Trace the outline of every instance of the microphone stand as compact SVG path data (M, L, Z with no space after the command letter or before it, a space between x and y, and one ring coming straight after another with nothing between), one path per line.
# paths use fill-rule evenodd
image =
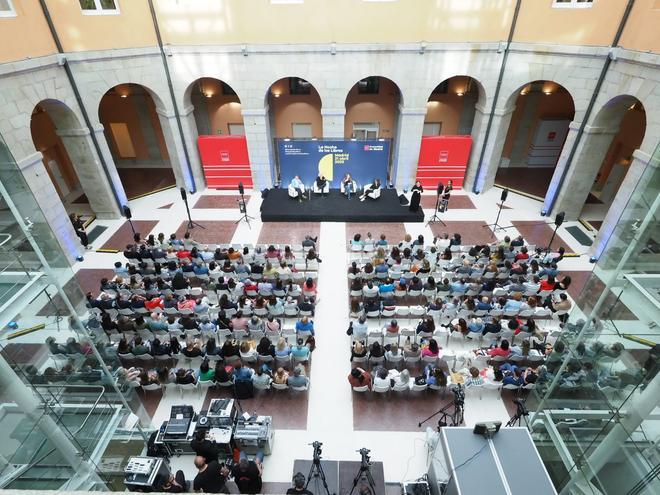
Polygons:
M200 224L196 222L192 221L187 196L184 196L183 198L185 205L188 218L187 230L193 229L196 226L202 229L206 228Z
M435 208L433 216L430 218L426 225L428 226L430 223L435 222L439 222L444 226L446 227L446 225L440 218L437 214L439 209L440 203L440 193L438 193L437 196Z

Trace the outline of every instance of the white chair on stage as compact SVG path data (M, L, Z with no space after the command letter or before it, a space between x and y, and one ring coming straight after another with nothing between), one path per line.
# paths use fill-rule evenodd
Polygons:
M352 180L352 194L357 194L358 190L358 186L356 181L354 180ZM340 190L342 194L347 195L343 181L342 181L340 186Z
M291 185L289 185L288 188L288 196L294 199L303 199L298 191L298 190ZM304 196L305 190L305 186L301 185L300 189Z
M315 194L321 194L325 195L329 194L330 188L330 184L327 180L323 188L318 188L317 184L315 179L313 183L312 189Z
M366 197L375 200L379 198L381 193L381 187L379 187L373 190L369 190L372 184L370 183L371 184L366 184L364 187L364 191L366 191Z

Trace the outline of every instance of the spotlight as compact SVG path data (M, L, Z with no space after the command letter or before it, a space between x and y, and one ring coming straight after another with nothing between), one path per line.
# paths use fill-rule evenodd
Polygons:
M457 92L456 95L460 97L464 95L464 92Z
M18 324L17 322L12 320L7 325L7 327L11 329L15 329L18 328Z
M475 194L480 194L481 190L479 189L475 189Z
M542 211L541 209L541 215L543 216L547 216L547 210L543 209Z
M595 264L598 260L598 258L594 255L589 258L589 262L593 264Z
M84 257L81 255L80 255L75 258L76 260L76 261L80 262L84 261Z

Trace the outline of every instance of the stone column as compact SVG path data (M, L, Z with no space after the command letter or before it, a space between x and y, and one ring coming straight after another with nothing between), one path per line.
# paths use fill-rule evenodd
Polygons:
M573 121L569 125L568 133L561 152L550 183L548 187L544 201L544 205L543 210L549 212L550 208L550 204L554 195L556 194L562 174L566 167L566 163L571 150L576 138L581 122Z
M198 130L194 112L194 106L191 105L180 112L180 115L184 138L187 146L190 163L196 187L199 192L206 188L206 182L204 173L199 154L197 142L198 134Z
M120 212L113 193L111 185L108 181L93 144L90 131L86 128L70 129L55 131L62 141L75 170L81 186L89 201L91 207L98 218L105 219L119 218Z
M513 112L515 107L494 110L490 131L478 178L476 175L489 117L488 113L482 106L476 105L475 120L473 127L473 147L466 177L466 183L480 192L492 187L500 162L502 151Z
M208 110L208 98L200 94L195 93L191 95L191 99L193 107L193 113L198 134L205 135L216 134L211 131L211 125Z
M112 185L119 199L119 201L122 206L128 204L128 200L111 151L106 138L103 124L98 123L93 126L94 133L109 174Z
M527 164L528 145L531 132L536 122L536 115L540 97L543 93L539 91L533 91L525 95L522 99L524 102L524 106L521 117L518 123L509 159L509 166L513 167L526 166ZM518 101L521 101L519 96Z
M246 139L247 143L254 188L258 190L272 186L274 181L277 177L274 169L273 152L273 144L271 136L268 106L264 108L250 109L242 109Z
M612 140L618 131L618 127L614 128L593 127L587 125L581 138L561 188L558 192L553 211L548 213L552 215L562 211L566 212L566 220L576 220L579 216ZM567 139L549 189L549 193L559 185L552 186L560 176L560 169L565 169L567 156L570 151Z
M328 109L322 108L321 110L323 130L323 139L330 139L335 138L340 139L344 138L345 116L346 112L345 108L333 109Z
M394 152L395 167L391 178L397 188L405 188L409 189L414 184L416 177L424 122L427 112L427 108L406 108L400 106L397 127L397 133L395 136L395 154Z
M157 139L156 134L149 110L147 100L150 97L147 93L131 95L130 97L137 113L141 132L144 138L148 153L149 159L153 159L159 162L162 161L161 154Z
M47 222L66 256L68 262L72 264L77 256L81 255L84 251L69 219L64 206L43 163L43 156L40 152L36 152L17 161L18 167ZM12 198L23 219L29 219L38 228L38 217L35 217L34 204L28 194L23 198L17 194L13 194ZM4 184L8 191L14 192L23 188L20 184L12 186L9 182Z
M188 191L195 191L196 189L192 177L188 168L187 161L177 123L175 114L172 110L168 110L157 108L156 111L158 115L166 144L177 187L184 187Z
M620 219L623 212L630 200L639 184L641 178L648 166L655 167L659 166L657 161L653 161L651 155L639 149L634 151L632 161L624 178L611 205L595 240L590 249L590 254L600 257L600 255L605 248Z

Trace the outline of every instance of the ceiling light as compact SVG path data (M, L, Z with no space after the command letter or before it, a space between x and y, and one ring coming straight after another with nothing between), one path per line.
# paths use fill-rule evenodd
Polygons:
M463 96L464 94L464 92L460 92L460 91L455 94L458 96Z
M120 97L123 98L127 98L128 96L128 94L121 94Z

